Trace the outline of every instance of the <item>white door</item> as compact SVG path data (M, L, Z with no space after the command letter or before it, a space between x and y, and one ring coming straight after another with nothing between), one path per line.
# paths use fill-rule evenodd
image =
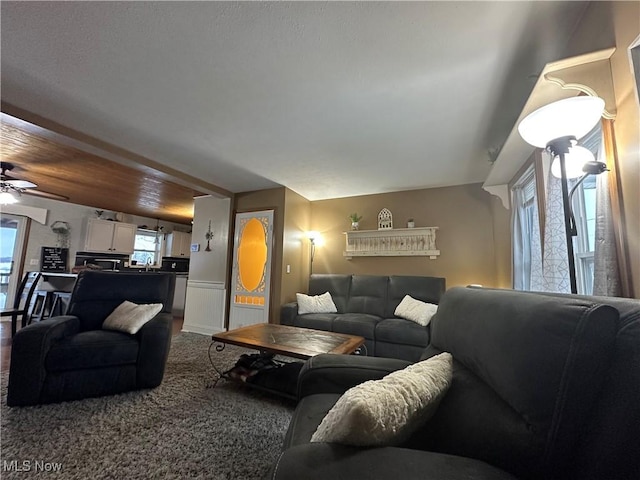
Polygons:
M273 222L274 210L262 211L236 214L233 257L232 282L230 289L230 299L229 330L252 324L263 323L269 323L269 308L271 273Z
M15 293L22 278L21 273L22 266L20 263L26 242L26 225L30 220L26 217L1 213L0 218L0 308L10 308L15 297ZM8 319L11 317L4 317Z

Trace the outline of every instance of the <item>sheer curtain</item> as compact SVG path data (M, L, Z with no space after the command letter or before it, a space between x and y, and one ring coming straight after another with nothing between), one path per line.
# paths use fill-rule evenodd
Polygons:
M549 168L547 178L547 187L545 209L545 223L542 262L542 291L565 293L571 293L564 215L561 186L561 180L552 175ZM549 155L545 152L544 154L548 160Z
M615 233L614 220L611 197L616 193L611 191L610 171L606 171L597 177L596 184L596 214L594 248L594 272L593 295L622 296L623 292L623 286L619 266L618 252L616 247L617 241ZM606 155L604 131L598 152L598 160L605 162L610 170L616 170L614 155Z

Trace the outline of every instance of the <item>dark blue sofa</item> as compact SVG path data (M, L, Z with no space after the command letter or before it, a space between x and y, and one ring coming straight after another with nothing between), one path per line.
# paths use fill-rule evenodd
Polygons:
M412 321L396 317L394 311L405 295L409 295L415 299L429 303L437 304L445 291L446 283L444 278L421 276L385 276L326 274L315 274L310 276L309 287L309 295L318 295L329 291L337 309L337 313L318 313L298 315L297 303L289 303L282 306L280 320L281 324L362 336L365 340L368 355L416 361L429 343L430 335L429 327L424 327Z
M445 292L431 324L431 342L421 358L427 358L447 350L454 358L452 385L433 416L410 439L396 446L365 448L328 443L310 443L311 436L328 411L348 388L367 380L376 380L411 363L396 359L324 354L308 360L299 375L298 404L285 439L283 452L271 471L271 480L361 478L371 479L473 480L635 480L640 478L640 300L455 287Z

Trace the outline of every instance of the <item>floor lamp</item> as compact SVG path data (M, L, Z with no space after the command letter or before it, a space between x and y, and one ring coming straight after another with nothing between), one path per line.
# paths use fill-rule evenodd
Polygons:
M315 231L311 231L307 232L307 238L308 238L310 242L310 275L313 274L313 263L315 255L316 241L319 237L319 233Z
M559 171L560 175L564 215L571 293L577 293L577 287L575 261L573 245L573 233L572 212L568 187L567 163L580 164L580 160L576 157L584 154L584 148L577 146L577 140L583 137L599 122L604 110L604 102L600 97L581 96L564 99L547 105L536 110L523 119L518 126L518 130L523 139L533 146L546 149L552 155L552 163L558 161L557 167L551 166ZM594 159L589 151L590 158L587 157L587 164Z

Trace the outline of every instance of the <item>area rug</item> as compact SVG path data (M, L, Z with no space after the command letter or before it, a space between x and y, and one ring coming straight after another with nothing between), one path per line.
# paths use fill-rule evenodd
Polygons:
M1 376L1 394L0 477L4 479L48 478L55 479L137 479L160 478L240 479L247 480L263 478L277 459L294 406L290 401L267 395L230 382L222 381L214 388L210 388L214 374L208 355L210 337L188 333L182 333L174 337L163 383L158 388L105 397L33 407L10 408L6 406L7 373ZM228 345L222 353L212 349L211 355L219 369L231 368L240 355L251 351Z

